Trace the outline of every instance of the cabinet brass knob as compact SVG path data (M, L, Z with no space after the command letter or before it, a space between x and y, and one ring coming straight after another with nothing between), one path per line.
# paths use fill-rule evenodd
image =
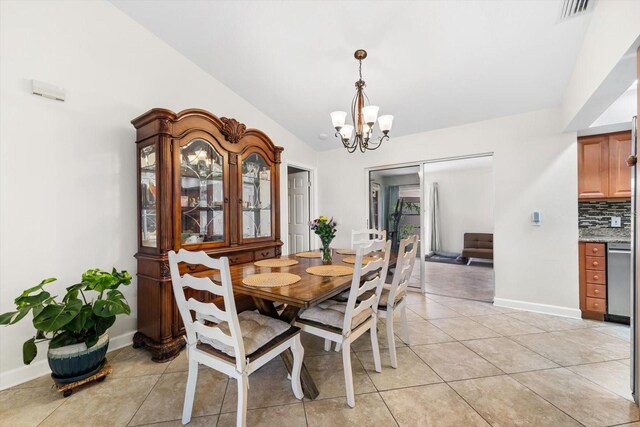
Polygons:
M595 261L591 264L594 266L598 266L600 264L596 261Z
M598 280L599 278L599 276L598 275L594 275L593 278L594 280Z
M598 252L598 248L594 248L596 247L592 248L592 250L595 254L596 253Z
M599 294L599 290L597 289L595 290L594 291L595 294Z
M599 305L598 303L595 303L594 306L595 307L597 308Z

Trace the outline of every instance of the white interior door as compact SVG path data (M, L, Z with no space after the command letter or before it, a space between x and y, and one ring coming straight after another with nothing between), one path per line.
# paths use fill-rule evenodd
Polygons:
M309 239L310 233L308 224L310 220L309 187L310 187L309 176L309 172L304 172L288 173L288 204L289 208L288 227L288 238L289 252L294 253L306 251L310 250L309 243Z

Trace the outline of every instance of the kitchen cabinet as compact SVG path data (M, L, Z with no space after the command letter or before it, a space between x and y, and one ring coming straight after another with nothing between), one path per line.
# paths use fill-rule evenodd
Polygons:
M609 197L614 198L631 198L631 168L625 163L631 152L631 132L623 132L609 135L608 139L609 151Z
M579 242L579 276L580 308L582 312L582 317L592 319L603 320L606 308L606 244L602 243L591 243Z
M578 196L580 200L607 199L619 199L630 198L631 192L630 170L626 164L626 160L631 151L631 132L618 132L610 134L582 137L578 139Z
M138 201L138 250L135 256L138 262L137 284L138 330L133 339L134 347L144 347L151 352L153 361L171 361L184 345L184 328L173 296L167 253L172 250L204 251L212 257L228 257L231 265L279 256L281 252L279 176L282 148L277 146L261 131L247 128L235 119L216 116L203 110L193 109L176 113L163 109L153 109L132 121L136 130ZM196 300L222 304L222 299L210 293L190 290ZM254 307L252 298L239 294L235 298L238 311ZM181 273L198 271L195 266L181 265Z

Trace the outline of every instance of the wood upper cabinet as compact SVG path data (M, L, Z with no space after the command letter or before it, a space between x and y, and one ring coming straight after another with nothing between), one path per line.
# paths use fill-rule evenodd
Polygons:
M608 194L609 183L608 170L609 159L608 140L606 136L589 136L591 137L580 138L578 146L578 193L580 199L606 198Z
M618 132L620 133L582 137L578 139L578 195L581 200L617 198L630 198L630 171L626 164L626 158L630 155L631 145L631 132Z
M609 135L608 139L609 149L609 197L616 198L631 198L631 168L626 165L626 160L631 153L631 132L623 132Z
M133 338L135 346L148 348L155 361L167 361L174 357L184 344L182 322L174 301L167 252L174 250L204 251L212 257L228 257L230 265L278 256L281 252L279 176L282 148L277 146L261 131L248 128L234 119L219 117L202 110L192 109L176 113L163 109L154 109L131 121L136 128L138 199L138 268L137 275L138 331ZM253 307L251 297L238 293L235 298L238 311ZM195 290L191 295L198 300L222 304L221 298ZM198 267L186 265L179 266L182 272L196 272Z

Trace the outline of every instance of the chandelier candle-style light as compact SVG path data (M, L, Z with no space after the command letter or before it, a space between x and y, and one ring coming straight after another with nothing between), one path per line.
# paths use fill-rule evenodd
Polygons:
M374 105L369 105L369 100L364 91L365 83L362 78L362 61L367 57L367 53L364 49L359 49L353 54L359 63L359 80L355 83L356 89L356 93L353 99L351 107L351 114L352 120L355 125L355 136L353 136L354 130L354 125L349 124L345 124L347 112L341 111L335 111L330 113L333 125L336 130L336 135L342 142L349 153L353 153L358 147L363 154L366 150L374 150L381 146L383 140L389 139L388 134L392 127L393 115L388 115L378 116L379 107ZM383 135L376 139L372 138L374 127L376 120Z

